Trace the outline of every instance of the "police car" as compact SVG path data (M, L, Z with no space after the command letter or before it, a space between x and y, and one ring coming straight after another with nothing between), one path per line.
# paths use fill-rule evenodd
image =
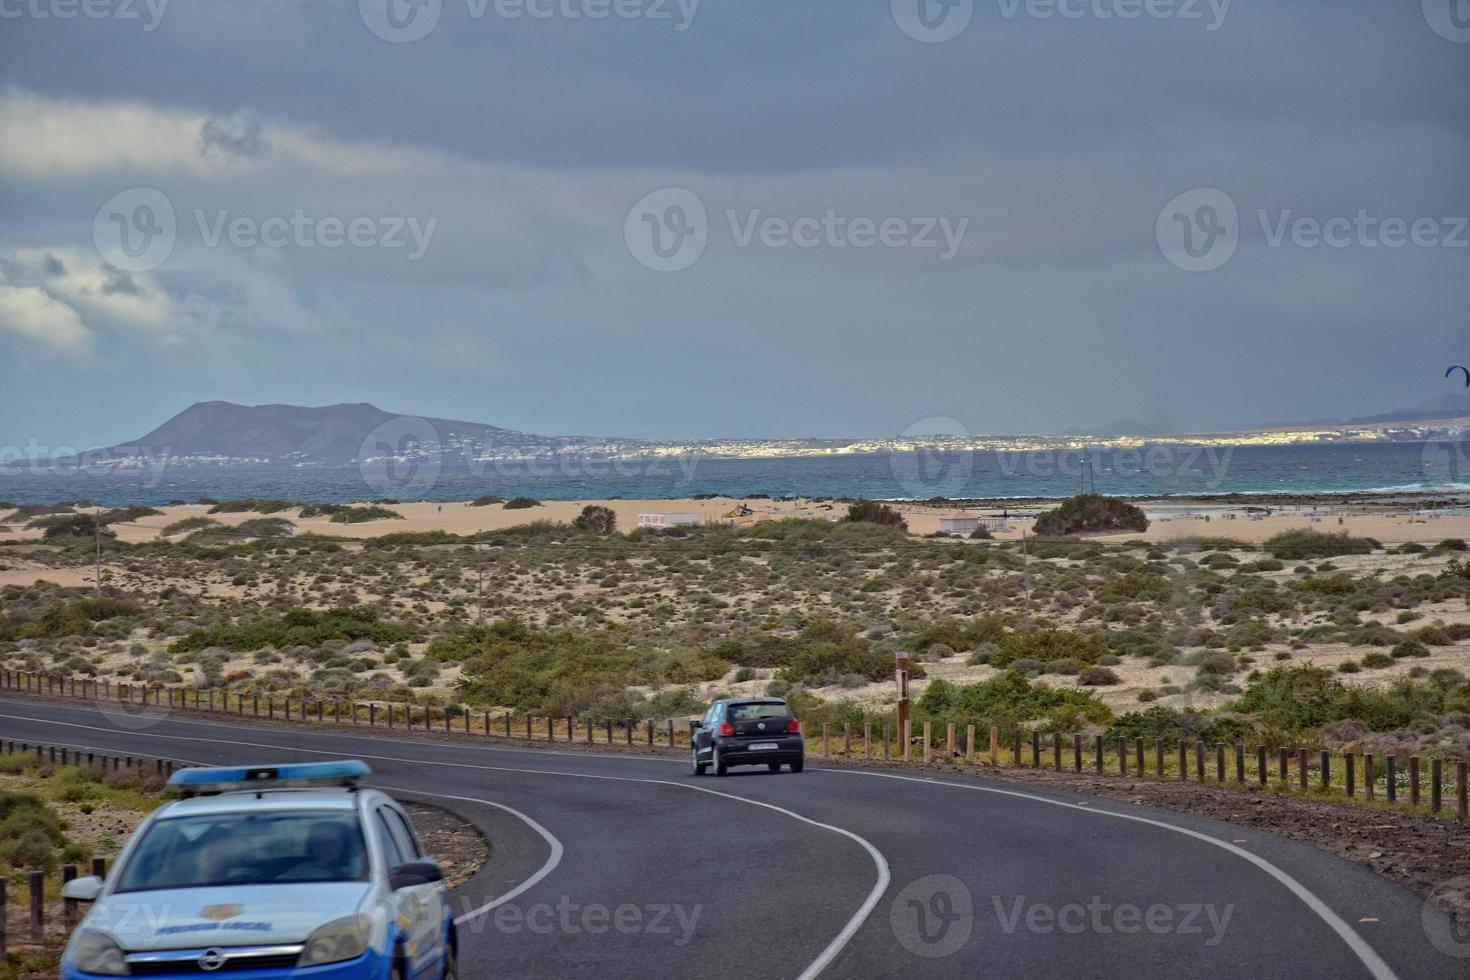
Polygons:
M61 976L70 980L98 977L230 975L238 980L292 977L392 980L445 980L456 975L456 934L442 871L423 848L406 814L390 796L356 786L371 770L360 761L178 771L169 782L185 796L151 814L124 848L107 879L80 878L65 885L63 896L93 904L64 951Z

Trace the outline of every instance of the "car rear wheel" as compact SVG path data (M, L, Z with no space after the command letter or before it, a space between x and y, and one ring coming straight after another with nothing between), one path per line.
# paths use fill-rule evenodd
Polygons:
M697 748L692 751L692 767L693 775L698 776L702 776L706 773L707 764L699 763Z
M789 764L790 765L791 772L796 773L802 772L804 767L804 759L800 759Z
M725 776L728 770L721 753L719 749L713 750L713 762L715 775L719 777Z
M768 763L768 770L772 773L778 773L781 768L781 763L777 762Z

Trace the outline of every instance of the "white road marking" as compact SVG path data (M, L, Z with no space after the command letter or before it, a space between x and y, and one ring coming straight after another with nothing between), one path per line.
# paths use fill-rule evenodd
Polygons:
M574 773L415 759L366 754L360 754L361 758L415 765L635 783L666 786L703 793L770 810L815 827L847 837L863 847L875 864L878 874L874 887L862 904L837 935L799 976L796 980L811 980L819 975L851 940L879 902L891 879L889 866L881 852L867 840L846 829L821 822L780 806L703 787L667 780ZM144 736L150 739L245 746L320 755L339 756L343 753L234 740L170 735L150 732ZM0 718L41 724L128 735L110 728L0 713Z
M1328 907L1325 902L1284 871L1262 858L1231 843L1200 832L1148 817L1094 808L1019 791L946 781L936 781L894 774L825 768L817 771L917 782L1007 796L1080 811L1154 826L1197 839L1218 847L1257 866L1285 886L1338 935L1363 964L1376 980L1397 980L1395 973L1351 926Z
M547 860L538 871L511 890L453 919L457 925L476 918L513 899L538 883L553 871L560 863L564 853L563 845L550 831L526 814L512 807L485 799L424 792L418 790L390 787L378 785L372 788L393 792L486 805L502 810L520 819L538 833L549 844L550 854Z

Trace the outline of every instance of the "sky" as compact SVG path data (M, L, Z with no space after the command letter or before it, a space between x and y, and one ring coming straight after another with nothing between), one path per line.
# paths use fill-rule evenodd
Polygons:
M0 0L0 444L36 449L114 444L143 434L197 400L303 404L369 401L389 411L483 422L526 431L660 437L877 437L909 432L1052 432L1128 418L1168 431L1207 431L1400 409L1457 389L1443 369L1470 359L1470 2L1461 0L357 0Z

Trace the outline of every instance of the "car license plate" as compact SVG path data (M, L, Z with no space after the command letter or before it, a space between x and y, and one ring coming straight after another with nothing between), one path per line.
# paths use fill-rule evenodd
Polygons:
M779 746L775 743L756 743L749 746L749 750L754 751L775 751Z

